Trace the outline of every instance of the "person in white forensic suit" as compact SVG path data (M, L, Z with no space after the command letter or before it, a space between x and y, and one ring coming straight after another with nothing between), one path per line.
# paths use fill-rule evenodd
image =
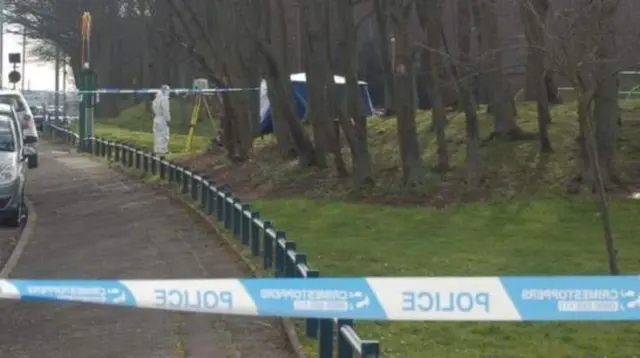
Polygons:
M154 143L154 153L159 154L166 154L169 152L170 130L170 123L171 119L169 95L170 91L170 87L164 84L156 95L152 105L152 109L154 113L153 125Z

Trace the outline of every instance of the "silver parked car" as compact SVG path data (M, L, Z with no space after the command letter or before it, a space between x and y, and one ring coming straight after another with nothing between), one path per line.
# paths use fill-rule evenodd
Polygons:
M37 145L38 141L37 130L32 130L30 127L31 124L24 121L13 105L2 103L2 92L0 92L0 115L6 116L12 118L21 131L21 134L24 139L25 146L24 151L27 158L28 166L30 168L38 168L38 150ZM36 135L33 135L35 131Z
M27 165L27 157L25 154L25 146L35 139L32 135L23 137L21 128L17 123L15 119L5 114L0 113L0 217L4 224L14 227L21 226L26 216L26 208L24 196L26 183Z
M15 114L19 120L20 126L25 137L30 136L35 137L35 141L31 137L29 144L25 145L25 150L28 156L28 160L30 168L36 168L38 164L39 153L37 144L39 135L34 118L28 103L20 91L3 89L0 92L0 103L12 105Z

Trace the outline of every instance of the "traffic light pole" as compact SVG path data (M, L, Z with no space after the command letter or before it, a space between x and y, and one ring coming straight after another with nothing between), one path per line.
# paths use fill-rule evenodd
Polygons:
M92 93L95 89L95 80L96 74L91 68L86 67L82 69L81 76L81 86L80 90L83 91L79 117L79 128L78 128L80 140L78 149L81 151L87 150L85 143L86 139L94 137L94 119L95 101L96 95Z
M78 146L78 151L86 151L89 144L86 140L95 136L94 131L94 109L96 101L95 89L96 85L96 74L90 67L90 43L91 21L91 16L89 12L84 12L82 16L82 26L81 30L82 34L82 68L80 76L80 88L82 95L79 117L78 130L80 139Z

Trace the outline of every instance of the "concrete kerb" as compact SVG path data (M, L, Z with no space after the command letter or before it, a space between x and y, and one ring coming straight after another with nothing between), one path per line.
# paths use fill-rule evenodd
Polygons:
M37 219L37 214L35 210L35 206L28 200L25 201L28 211L28 219L17 241L12 253L0 272L0 279L7 279L17 264L34 230Z
M226 231L220 229L218 223L211 217L202 212L200 208L190 202L184 197L162 184L143 183L170 199L174 202L179 204L191 214L206 224L208 228L221 238L228 251L237 257L237 258L247 270L257 277L262 276L261 272L241 251L234 243L234 241ZM288 341L295 354L299 358L306 358L301 342L292 320L285 318L279 318ZM105 162L114 170L131 178L142 181L140 175L142 172L138 170L126 168L117 163L107 161L103 159L82 152L83 155L96 161Z

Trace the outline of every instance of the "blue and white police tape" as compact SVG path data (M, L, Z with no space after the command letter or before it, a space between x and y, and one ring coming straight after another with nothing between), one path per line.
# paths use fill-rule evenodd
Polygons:
M175 89L171 89L169 92L175 94L210 94L226 92L256 91L260 88L220 88L198 89L179 88ZM160 89L110 89L104 88L89 91L85 90L80 90L73 92L76 94L139 94L156 94Z
M154 309L238 315L356 319L363 320L424 321L640 321L640 276L551 276L547 277L486 277L376 278L258 279L132 280L32 280L28 279L0 280L0 298L28 301L33 300L71 301Z

